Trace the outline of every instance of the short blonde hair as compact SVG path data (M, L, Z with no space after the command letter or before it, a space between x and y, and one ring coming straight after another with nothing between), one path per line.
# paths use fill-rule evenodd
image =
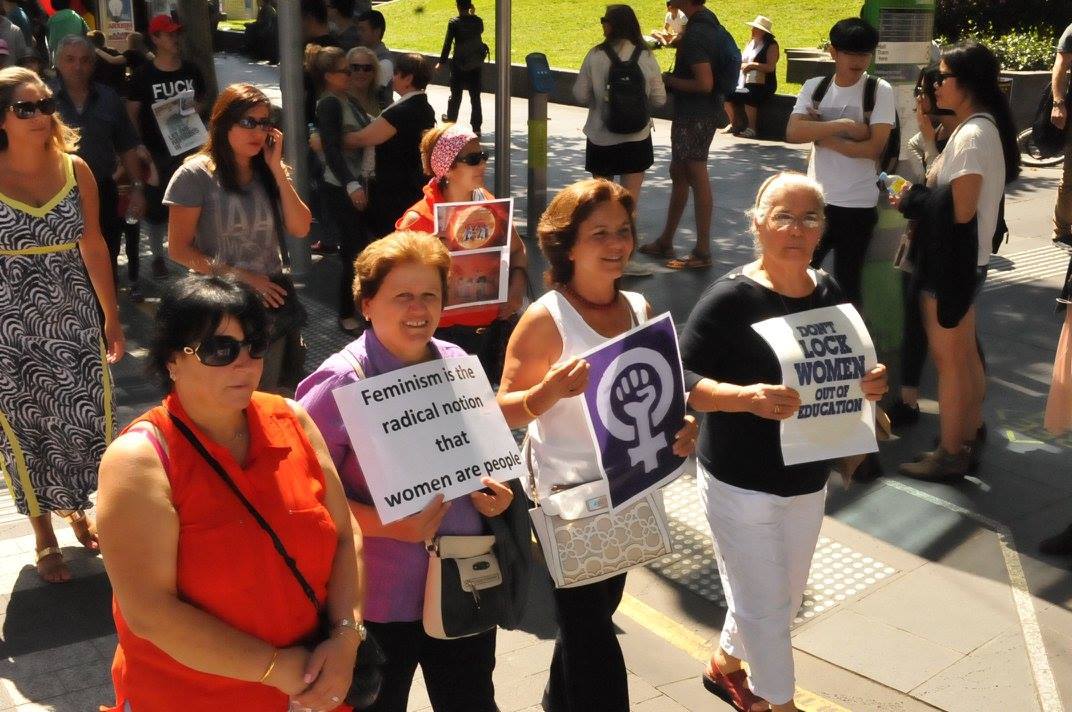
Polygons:
M356 307L361 311L361 300L374 298L388 274L396 267L403 264L418 264L434 268L440 276L443 305L447 299L447 280L450 269L450 255L442 241L429 233L406 230L400 230L372 242L359 254L354 263L354 281L352 287L353 296Z
M36 73L24 67L12 66L0 70L0 112L6 112L13 102L16 93L20 87L27 84L36 86L48 97L52 97L53 93ZM63 122L58 110L50 116L52 128L50 146L61 153L72 153L76 150L80 135L78 130L68 126ZM7 149L7 138L5 134L0 140L0 151Z
M376 55L371 49L363 46L355 46L346 53L347 63L352 64L359 58L370 61L373 67L372 77L366 97L355 96L362 109L371 116L379 115L381 111L377 95L381 80L381 74L382 68Z

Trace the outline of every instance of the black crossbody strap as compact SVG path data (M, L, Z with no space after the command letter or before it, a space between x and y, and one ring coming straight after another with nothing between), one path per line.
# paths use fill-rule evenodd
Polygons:
M242 493L222 466L207 450L188 426L172 413L168 412L169 417L182 434L224 482L227 487L231 490L258 524L269 536L276 550L282 558L307 597L318 612L321 610L314 590L299 570L295 561L289 554L278 536L267 522Z

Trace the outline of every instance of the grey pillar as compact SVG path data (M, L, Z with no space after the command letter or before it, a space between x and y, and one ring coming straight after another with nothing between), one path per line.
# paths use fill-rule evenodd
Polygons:
M277 14L279 29L279 73L282 98L282 129L284 136L284 158L291 169L292 179L299 194L307 202L310 198L306 155L308 142L308 134L304 113L304 93L302 59L303 48L299 0L284 0L278 4ZM311 263L308 241L295 239L288 235L287 242L294 274L301 275L309 271Z
M495 116L495 193L496 197L508 197L511 191L510 168L510 138L511 124L510 120L511 96L511 0L496 0L496 44L495 53L497 74Z

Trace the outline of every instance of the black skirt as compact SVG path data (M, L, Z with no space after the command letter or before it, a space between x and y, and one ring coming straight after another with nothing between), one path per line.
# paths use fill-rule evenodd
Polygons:
M644 172L654 164L654 157L652 140L650 134L646 139L607 146L599 146L587 140L585 170L597 177L605 177Z

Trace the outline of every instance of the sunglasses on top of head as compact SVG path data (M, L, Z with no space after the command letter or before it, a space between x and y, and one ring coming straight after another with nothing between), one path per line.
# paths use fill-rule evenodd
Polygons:
M33 117L38 113L47 116L52 115L57 110L57 105L56 100L52 97L48 97L37 101L24 101L14 102L9 106L15 116L20 119L29 119Z
M210 335L194 347L187 346L183 348L183 352L189 355L195 355L199 362L206 366L219 367L230 365L237 359L243 347L247 348L251 359L263 359L269 345L267 337L247 338L241 341L231 336L225 335Z
M270 129L274 128L275 124L270 118L256 119L252 117L243 117L236 122L236 125L245 129L252 129L259 128L265 131L269 131Z
M488 153L481 151L458 156L455 161L455 164L464 164L471 167L475 167L488 161L490 157Z

